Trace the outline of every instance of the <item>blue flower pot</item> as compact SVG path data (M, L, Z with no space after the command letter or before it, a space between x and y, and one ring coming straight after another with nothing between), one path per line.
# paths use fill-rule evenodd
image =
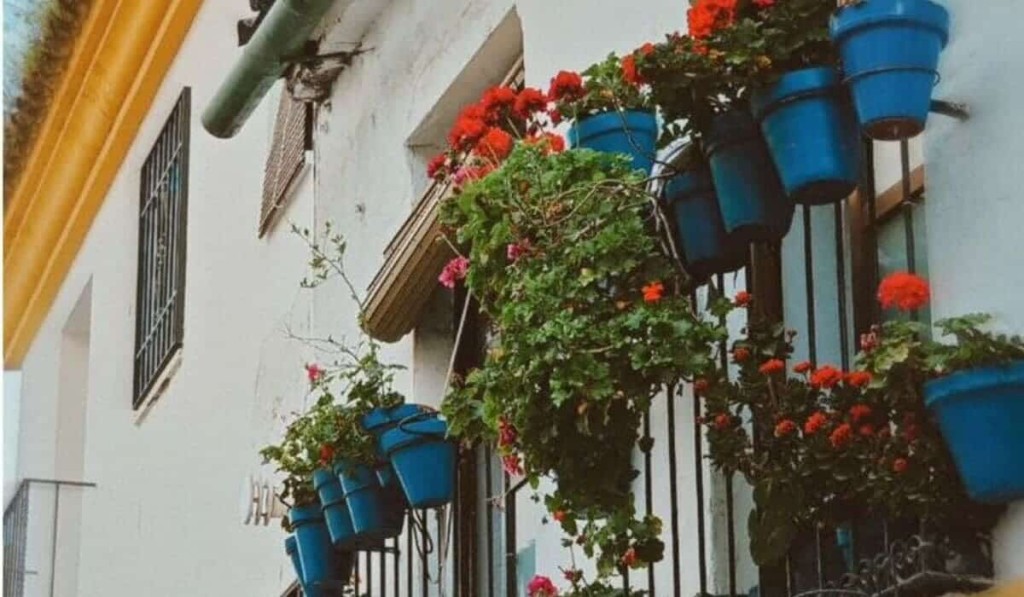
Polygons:
M405 506L400 488L386 489L381 486L380 481L372 469L365 465L351 465L341 462L335 465L335 472L339 476L357 539L362 544L374 544L386 538L396 537L401 533L404 520Z
M591 149L599 152L624 154L631 158L634 169L641 170L646 174L650 173L656 151L656 146L658 131L657 122L654 113L642 111L612 111L581 119L570 128L567 135L570 147Z
M300 578L304 593L310 597L326 597L335 593L335 589L348 581L352 568L352 554L339 552L333 546L321 510L320 503L292 508L289 513L290 521L293 529L301 568Z
M1024 417L1024 361L1019 361L1005 367L991 367L962 371L946 377L929 381L925 385L925 400L930 411L936 419L970 497L976 501L988 503L1004 503L1024 498Z
M685 172L670 179L666 186L664 194L667 205L676 223L676 246L682 253L688 271L697 278L705 278L711 275L738 270L745 265L747 244L734 241L726 234L710 174L705 168L697 171Z
M759 124L784 188L789 197L798 203L815 205L833 203L844 199L857 187L859 175L859 132L847 92L841 84L838 73L830 67L799 70L786 74L775 85L755 91L751 99L752 114Z
M454 491L454 474L456 454L456 444L446 440L447 424L437 418L400 424L397 428L385 433L381 440L381 447L389 459L398 477L408 503L415 508L433 508L452 502Z
M285 541L285 550L291 561L297 578L301 586L303 582L303 576L301 562L298 552L297 541L294 535L289 535Z
M744 111L731 111L715 117L703 140L725 230L733 241L740 243L774 241L783 238L788 231L793 217L794 203L785 196L767 148L751 115Z
M923 131L929 110L933 86L937 82L939 54L948 41L950 16L943 7L929 0L865 0L859 4L849 5L839 10L831 20L830 29L832 40L839 50L846 79L851 91L861 127L868 136L880 140L896 140L910 138Z
M361 423L363 428L374 436L377 446L379 462L375 468L382 487L388 488L397 487L397 481L391 468L386 455L380 448L380 440L384 433L394 428L404 419L415 416L428 417L437 415L421 405L413 404L402 404L389 408L377 408L372 410L364 416Z
M353 547L356 536L348 508L345 502L345 496L339 480L332 470L324 469L317 469L313 474L313 485L319 496L325 521L333 544L339 548Z

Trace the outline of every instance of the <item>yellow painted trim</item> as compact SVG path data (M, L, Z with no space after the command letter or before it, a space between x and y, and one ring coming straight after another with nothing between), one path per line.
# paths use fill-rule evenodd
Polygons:
M31 344L69 270L131 144L200 7L203 0L140 1L136 0L96 0L55 98L16 189L6 207L4 219L4 368L17 368Z

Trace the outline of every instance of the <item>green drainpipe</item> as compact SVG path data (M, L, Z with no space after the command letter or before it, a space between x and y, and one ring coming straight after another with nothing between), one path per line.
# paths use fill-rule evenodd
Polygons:
M241 58L234 66L203 113L202 122L205 129L211 134L220 138L231 138L243 125L276 80L282 76L289 60L300 52L314 29L335 0L277 0L268 13L249 42L244 48Z

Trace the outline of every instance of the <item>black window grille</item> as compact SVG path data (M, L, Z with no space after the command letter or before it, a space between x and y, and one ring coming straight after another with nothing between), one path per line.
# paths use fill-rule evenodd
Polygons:
M183 326L190 130L190 88L185 87L141 168L140 193L136 337L134 363L133 407L137 408L150 392L183 344Z

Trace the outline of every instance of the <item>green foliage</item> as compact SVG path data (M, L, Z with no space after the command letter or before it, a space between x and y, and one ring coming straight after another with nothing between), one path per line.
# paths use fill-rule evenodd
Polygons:
M630 487L637 474L631 463L642 415L664 385L691 378L712 367L711 345L724 337L724 331L695 317L688 299L671 292L680 284L680 274L652 231L652 201L626 159L582 150L552 154L521 143L498 171L470 185L443 207L443 222L457 233L455 244L468 248L470 263L467 284L490 323L496 341L484 364L449 394L443 406L452 433L468 440L498 441L501 454L522 458L526 476L535 487L542 476L554 477L559 488L548 500L549 509L566 511L573 519L562 526L570 534L580 533L585 552L597 555L603 573L614 569L625 551L632 548L643 561L659 560L663 548L657 538L660 523L654 519L636 520ZM511 259L515 246L522 255Z

